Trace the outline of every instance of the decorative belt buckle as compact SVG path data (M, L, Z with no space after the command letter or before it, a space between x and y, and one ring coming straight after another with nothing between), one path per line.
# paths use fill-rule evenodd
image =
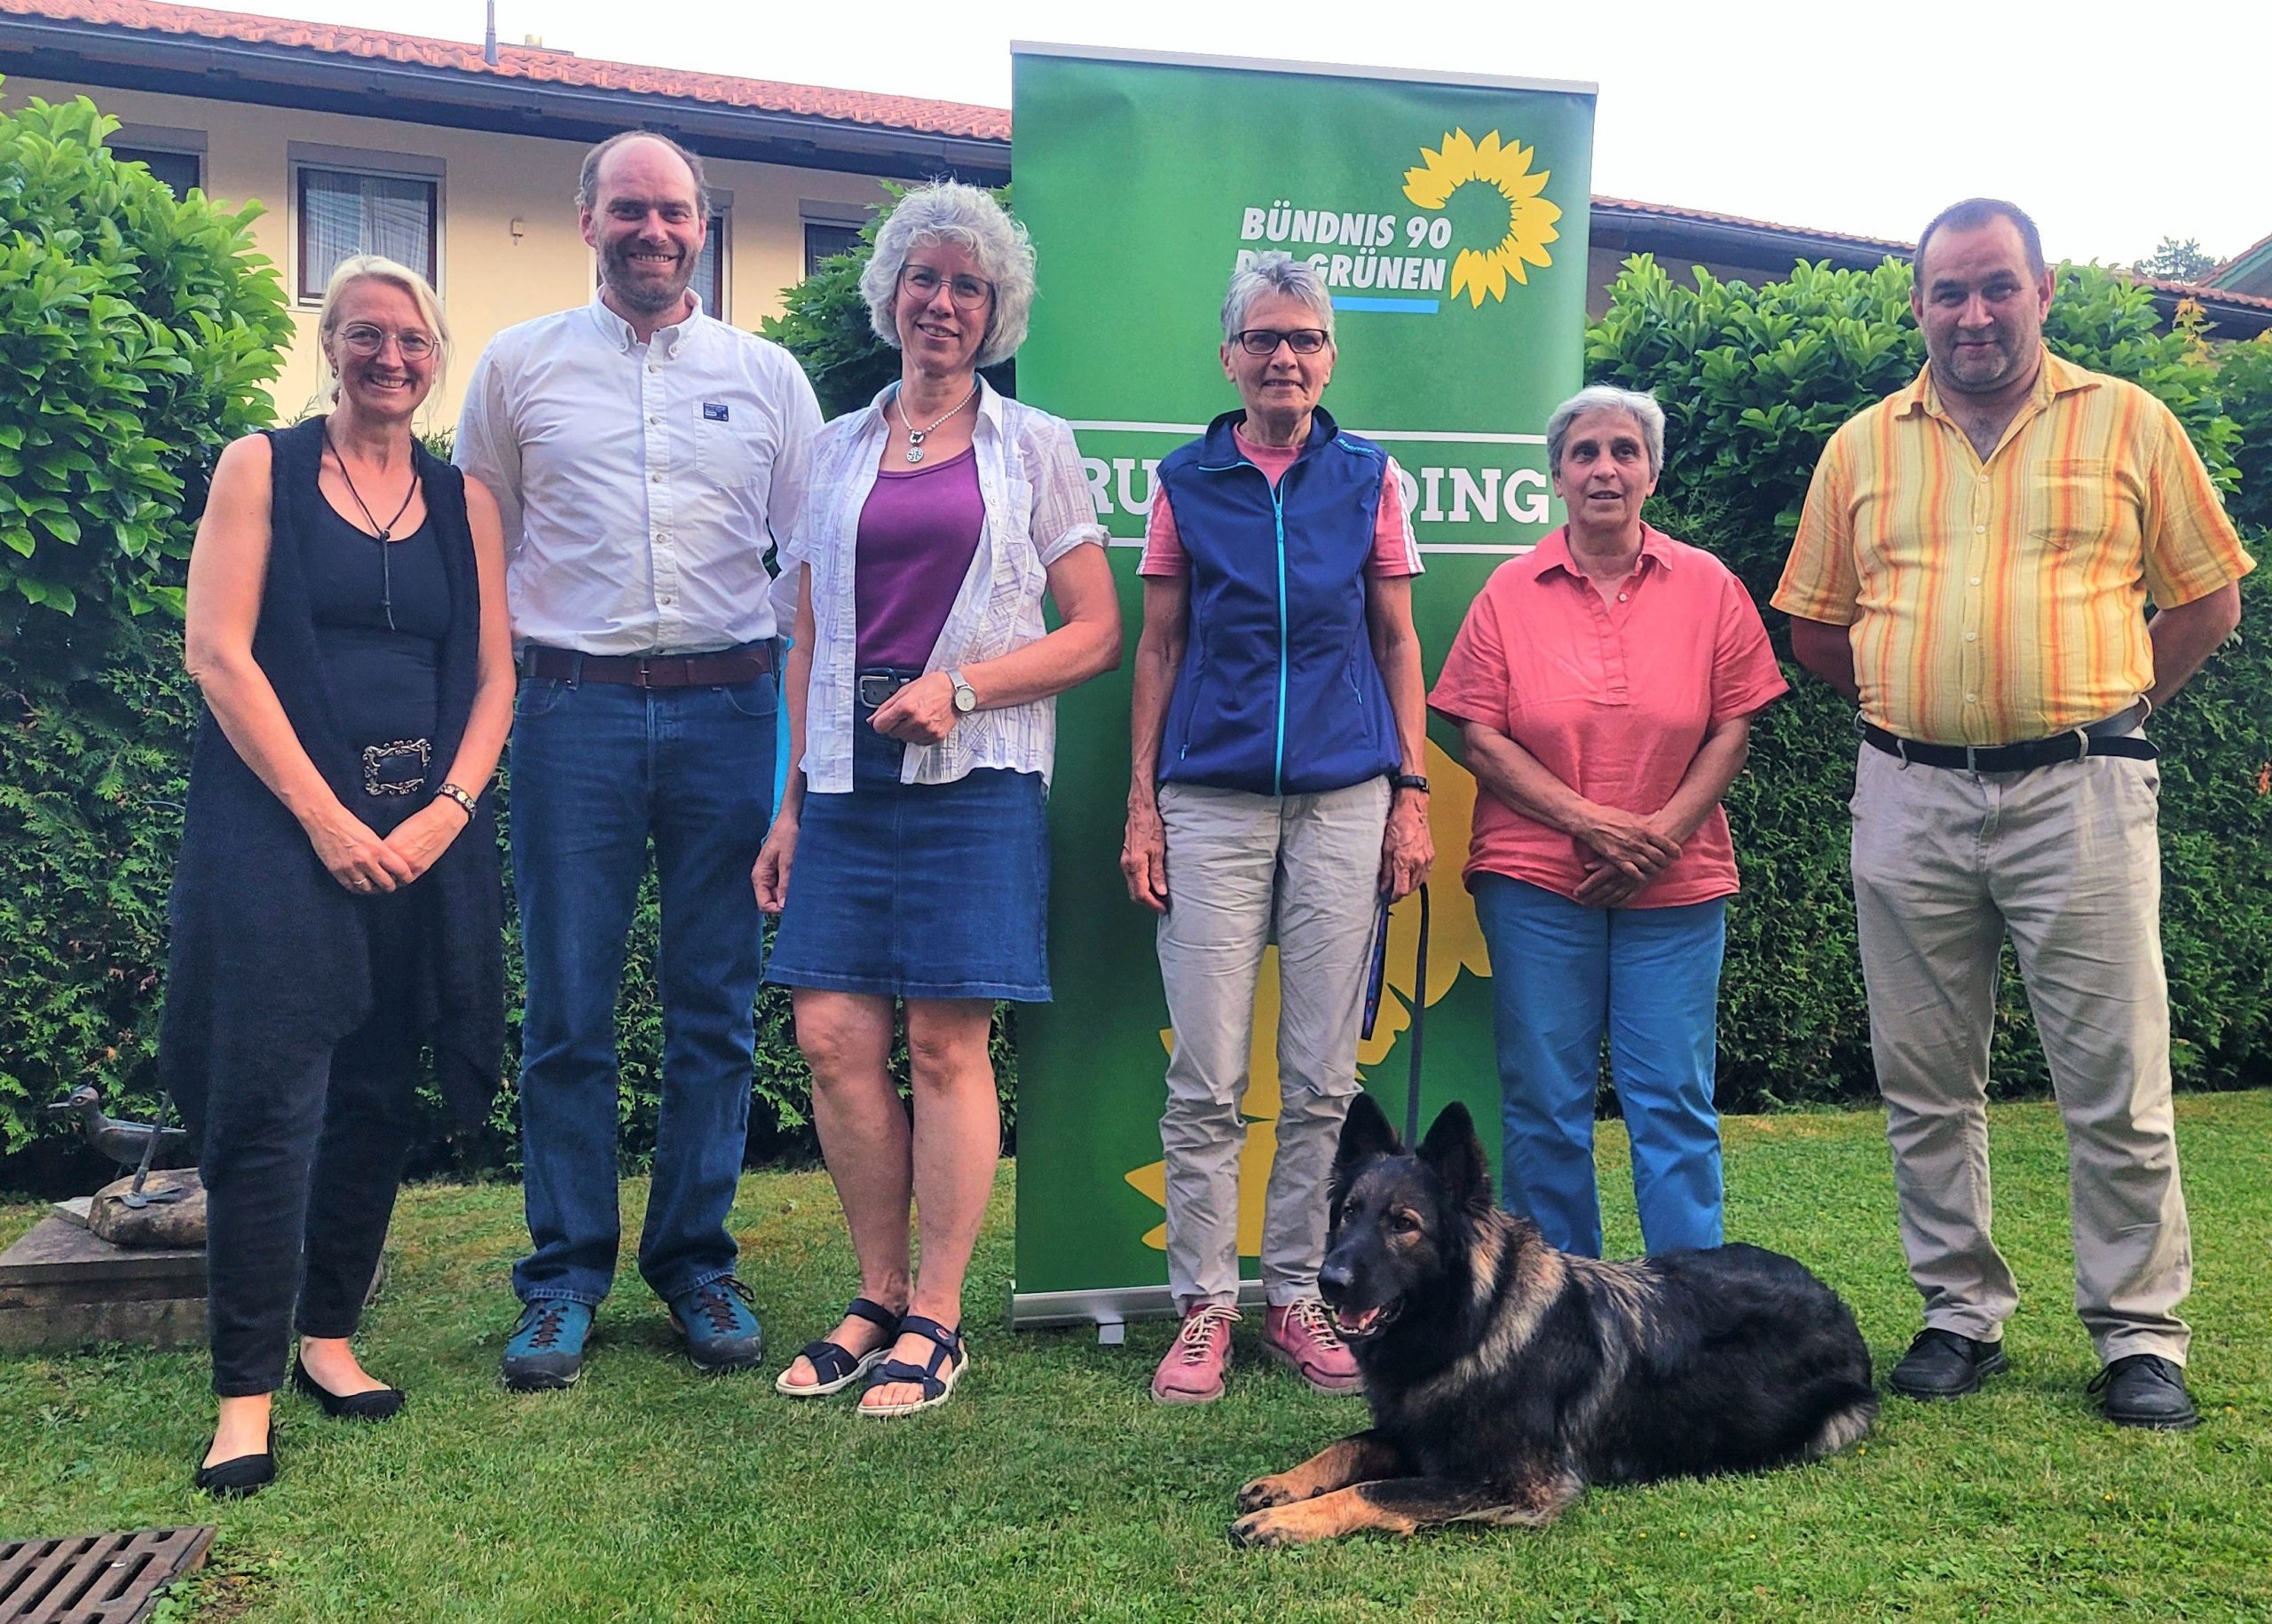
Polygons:
M862 673L857 678L857 695L861 705L871 710L880 707L901 688L906 685L908 679L888 672Z
M366 746L361 753L365 793L375 796L398 796L413 794L423 787L432 750L430 739L415 738Z

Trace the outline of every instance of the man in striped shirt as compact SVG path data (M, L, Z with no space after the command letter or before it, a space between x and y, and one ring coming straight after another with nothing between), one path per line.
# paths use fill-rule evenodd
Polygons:
M1877 1079L1887 1107L1904 1244L1927 1326L1890 1376L1912 1398L1955 1398L2006 1367L2000 1328L2018 1300L2014 1275L1992 1242L1984 1101L2000 942L2012 940L2068 1130L2078 1309L2104 1367L2092 1384L2115 1423L2177 1429L2198 1420L2182 1379L2189 1332L2175 1312L2190 1286L2189 1237L2173 1133L2166 987L2158 931L2158 772L2142 727L2238 624L2238 579L2252 567L2197 456L2171 412L2142 389L2051 357L2039 336L2055 284L2032 221L2010 203L1976 198L1943 212L1920 240L1913 301L1929 357L1916 382L1847 422L1825 448L1774 604L1790 614L1794 656L1860 706L1863 735L1853 807L1852 871Z

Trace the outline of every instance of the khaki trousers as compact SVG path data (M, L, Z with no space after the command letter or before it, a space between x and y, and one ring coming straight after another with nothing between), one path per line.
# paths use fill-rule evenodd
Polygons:
M2000 942L2009 934L2047 1061L2068 1137L2076 1307L2102 1360L2150 1352L2183 1363L2190 1332L2174 1311L2190 1289L2191 1250L2173 1129L2167 994L2158 926L2158 769L2153 762L2104 757L2004 774L1909 765L1864 744L1852 800L1852 870L1877 1078L1888 1113L1903 1242L1929 1326L1992 1341L2018 1301L2015 1277L1991 1239L1991 1191L1984 1105Z
M1276 1046L1281 1100L1262 1238L1262 1276L1268 1302L1279 1305L1315 1296L1327 1227L1326 1186L1343 1119L1359 1084L1354 1068L1390 786L1382 777L1327 793L1281 797L1176 784L1159 787L1172 907L1157 926L1157 951L1174 1038L1161 1131L1166 1165L1167 1258L1171 1288L1179 1310L1199 1302L1235 1304L1238 1289L1238 1173L1247 1131L1240 1104L1249 1086L1258 974L1273 932L1279 945L1280 1016Z

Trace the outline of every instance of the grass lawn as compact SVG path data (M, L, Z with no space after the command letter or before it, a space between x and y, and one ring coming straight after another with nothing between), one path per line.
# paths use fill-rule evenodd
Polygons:
M1977 1397L1937 1407L1893 1399L1865 1446L1826 1464L1762 1477L1593 1492L1549 1532L1462 1530L1266 1554L1234 1551L1223 1538L1236 1486L1360 1424L1361 1401L1312 1395L1255 1352L1249 1322L1230 1396L1201 1411L1153 1406L1145 1384L1170 1327L1140 1325L1119 1350L1073 1331L1010 1335L998 1328L1010 1276L1012 1210L1006 1166L973 1277L974 1371L951 1407L906 1422L859 1421L847 1401L789 1403L770 1389L785 1352L826 1327L856 1281L832 1192L819 1174L751 1175L734 1218L774 1347L761 1376L706 1380L691 1373L628 1260L580 1387L564 1394L509 1396L494 1376L510 1308L505 1267L525 1242L515 1187L427 1186L406 1191L395 1225L390 1283L363 1337L372 1367L414 1394L403 1420L368 1431L326 1422L305 1399L280 1398L282 1481L251 1502L217 1505L187 1488L209 1421L202 1353L0 1356L0 1539L212 1520L222 1526L212 1568L168 1612L198 1620L1043 1620L1084 1618L1617 1620L1954 1618L2042 1620L2272 1619L2272 1092L2181 1098L2178 1108L2197 1250L2193 1383L2207 1423L2178 1437L2113 1431L2082 1396L2095 1361L2071 1313L2063 1138L2047 1105L1993 1110L2000 1232L2028 1297L2008 1329L2015 1368ZM1915 1330L1916 1303L1898 1256L1888 1161L1875 1115L1842 1113L1728 1121L1729 1231L1799 1255L1853 1302L1882 1374ZM1637 1248L1621 1131L1605 1123L1600 1148L1613 1252ZM0 1243L38 1215L0 1208ZM625 1186L627 1234L646 1191Z

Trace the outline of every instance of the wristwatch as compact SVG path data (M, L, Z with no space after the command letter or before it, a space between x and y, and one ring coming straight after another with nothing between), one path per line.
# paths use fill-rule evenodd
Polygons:
M958 714L967 714L978 708L978 697L974 690L965 680L959 669L949 669L946 674L954 690L953 706Z
M1414 791L1423 793L1430 792L1430 781L1424 775L1400 772L1392 776L1392 788L1397 791Z

